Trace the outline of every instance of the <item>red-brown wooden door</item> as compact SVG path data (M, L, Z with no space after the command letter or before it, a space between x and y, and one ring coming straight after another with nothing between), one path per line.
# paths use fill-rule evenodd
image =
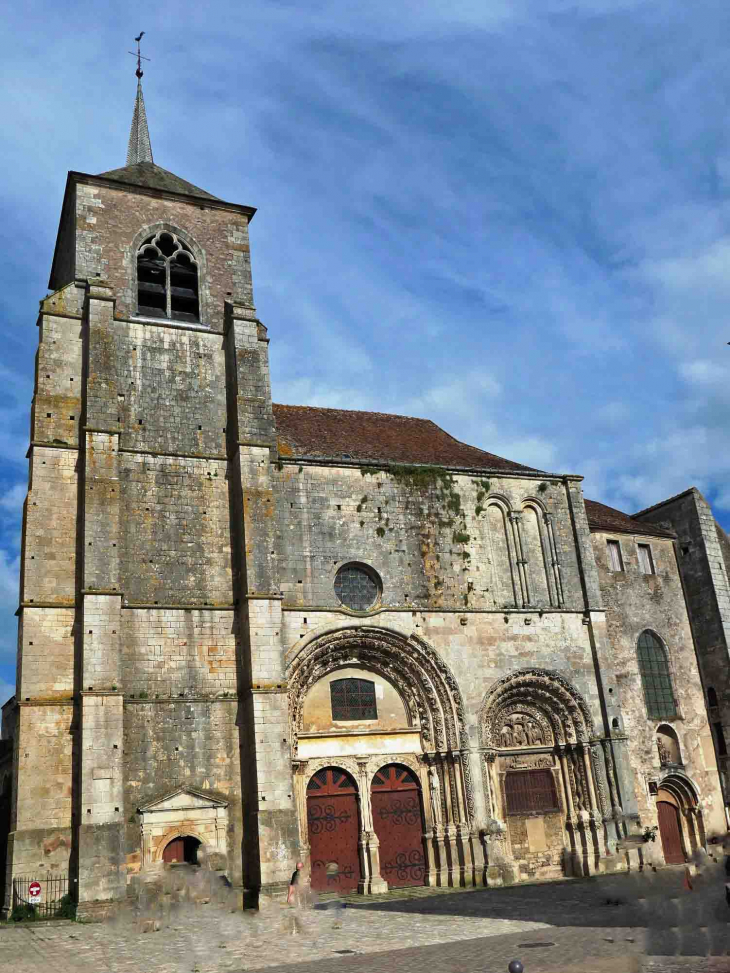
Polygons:
M685 862L685 857L682 845L680 828L677 808L671 803L664 801L657 801L658 822L664 857L667 864L681 864Z
M185 861L184 846L184 842L181 836L170 841L165 847L163 853L163 861L167 863L177 862L181 863Z
M350 776L337 768L326 768L319 771L310 779L307 789L307 813L311 868L311 888L315 891L333 891L348 893L356 890L361 876L358 852L359 828L356 785Z
M391 888L423 885L425 880L425 863L420 789L415 775L407 768L401 765L392 764L380 769L372 780L372 806L374 829L379 841L381 875Z

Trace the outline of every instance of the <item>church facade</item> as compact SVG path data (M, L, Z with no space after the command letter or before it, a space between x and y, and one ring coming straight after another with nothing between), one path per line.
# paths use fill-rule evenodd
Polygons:
M722 748L710 725L676 526L649 514L632 517L584 499L578 474L548 474L463 444L427 420L380 414L271 404L267 331L255 312L249 258L250 207L223 201L153 164L140 88L127 166L99 175L69 173L47 298L41 301L23 536L16 695L4 706L0 759L0 856L5 910L12 907L14 878L66 872L85 914L124 898L135 876L177 862L208 862L249 898L283 891L296 861L305 861L314 890L371 893L407 885L494 885L637 866L647 859L682 862L727 827L717 763ZM714 665L721 671L728 647L715 639ZM641 841L656 826L658 841Z

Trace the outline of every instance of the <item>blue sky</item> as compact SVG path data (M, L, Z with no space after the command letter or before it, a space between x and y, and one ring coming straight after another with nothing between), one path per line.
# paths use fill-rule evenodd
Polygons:
M429 417L463 440L544 470L585 474L585 494L631 512L695 484L706 494L723 525L730 526L730 347L730 146L728 124L730 5L719 0L388 0L349 4L327 0L90 3L25 0L1 12L4 137L0 142L5 259L0 264L0 377L5 393L0 401L0 699L13 690L19 541L39 300L45 293L67 169L98 173L124 164L135 86L132 37L145 29L145 96L156 162L219 196L259 207L251 231L255 297L260 316L269 327L274 398L280 402L390 411Z

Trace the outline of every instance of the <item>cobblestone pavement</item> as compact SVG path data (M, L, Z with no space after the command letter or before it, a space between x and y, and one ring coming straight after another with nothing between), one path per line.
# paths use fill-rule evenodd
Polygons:
M642 880L632 876L466 891L421 889L367 899L320 900L313 909L292 909L275 904L258 913L242 913L231 908L233 902L218 898L206 904L182 904L166 910L149 906L101 924L57 922L0 926L0 970L24 973L196 973L232 973L265 970L272 973L420 973L429 968L435 973L505 973L510 959L521 958L527 973L579 970L588 973L725 973L730 970L730 956L701 957L706 953L725 954L730 946L722 882L696 882L694 892L684 892L676 873Z

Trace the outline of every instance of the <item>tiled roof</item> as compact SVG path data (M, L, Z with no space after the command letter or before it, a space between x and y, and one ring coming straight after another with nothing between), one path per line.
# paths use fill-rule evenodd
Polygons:
M359 461L436 465L440 466L499 471L541 472L458 441L430 420L370 412L274 404L273 409L276 422L280 455L286 456L339 459L347 457Z
M672 538L676 536L674 532L654 524L638 521L623 512L599 502L586 499L585 504L589 525L592 530L605 530L611 532L618 532L666 537Z
M186 195L211 199L218 199L214 196L151 162L144 161L98 174L100 177L124 183Z

